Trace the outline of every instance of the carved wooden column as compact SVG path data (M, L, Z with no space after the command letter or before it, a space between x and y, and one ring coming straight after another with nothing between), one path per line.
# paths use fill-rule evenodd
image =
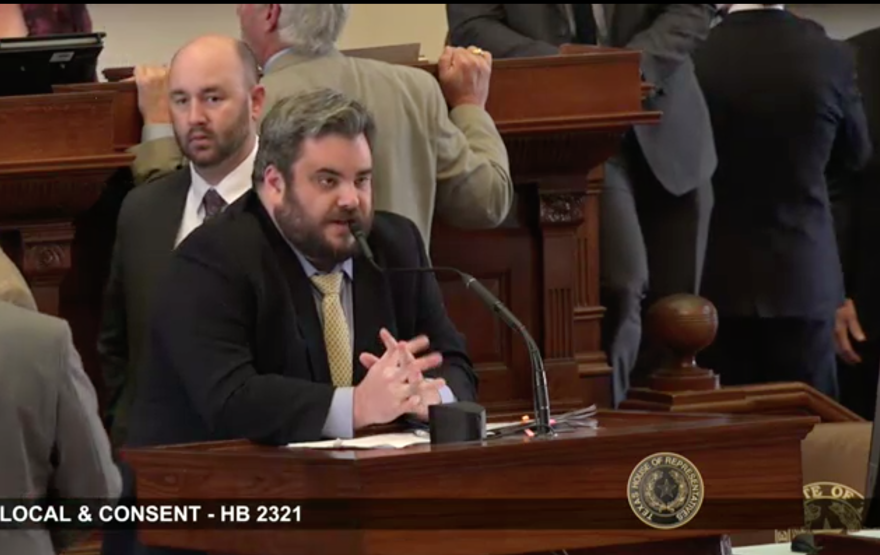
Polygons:
M577 230L584 221L584 202L587 195L578 178L569 178L561 183L555 183L550 191L540 186L538 204L543 256L541 261L543 290L543 355L550 389L563 392L562 404L577 404L580 400L574 338L574 302L577 279L577 259L575 252L578 243Z
M39 309L42 312L57 316L61 316L60 292L62 281L72 265L71 246L75 234L73 225L69 222L59 222L44 224L24 224L18 227L22 248L22 255L20 265L23 274L30 285Z
M579 375L586 390L585 395L601 405L611 406L610 389L612 369L602 348L602 321L605 311L600 298L600 197L604 180L603 166L599 166L592 172L587 180L587 191L583 206L584 219L576 232L575 262L576 266L574 297L574 345Z

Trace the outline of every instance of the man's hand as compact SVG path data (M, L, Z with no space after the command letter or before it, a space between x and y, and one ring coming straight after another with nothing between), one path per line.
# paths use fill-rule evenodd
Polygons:
M465 104L472 104L484 108L488 98L491 70L492 56L489 52L473 47L467 49L455 47L446 47L438 62L438 76L441 87L450 109Z
M133 77L138 89L138 105L145 124L164 124L171 123L168 86L168 69L163 66L136 66Z
M407 373L406 382L415 387L415 394L420 400L418 406L410 412L422 420L428 420L428 406L442 403L440 391L447 383L441 378L425 378L421 371ZM380 337L385 345L386 351L394 349L402 343L405 347L402 357L403 365L407 366L415 360L415 355L425 350L430 345L427 336L421 335L410 341L398 342L384 327L380 332ZM360 359L368 371L379 359L370 353L363 353Z
M835 345L838 355L848 364L856 364L861 362L861 358L855 351L850 340L850 336L859 342L865 341L865 336L860 324L855 306L851 299L847 299L843 305L836 311L835 332Z
M438 366L442 363L442 356L436 352L419 357L415 356L429 347L427 337L421 336L409 342L395 340L388 331L383 329L379 334L386 346L386 351L380 359L369 353L360 354L360 361L367 370L367 375L354 391L354 429L360 429L368 425L388 423L406 413L427 414L426 401L433 400L432 387L422 384L441 382L437 389L446 383L441 380L424 380L422 373Z

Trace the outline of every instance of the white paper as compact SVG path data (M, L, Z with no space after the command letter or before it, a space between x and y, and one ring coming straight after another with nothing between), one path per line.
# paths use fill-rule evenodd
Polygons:
M294 448L322 449L398 449L419 444L429 443L431 439L412 433L390 433L388 434L381 434L351 439L338 439L313 442L293 443L287 445L287 447Z
M491 423L486 423L486 431L489 432L493 431L497 429L506 427L510 426L514 426L523 424L522 420L518 421L501 422Z

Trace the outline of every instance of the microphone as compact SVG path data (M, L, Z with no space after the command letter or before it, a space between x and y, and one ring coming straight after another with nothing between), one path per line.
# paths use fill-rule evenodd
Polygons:
M459 276L467 289L475 293L478 298L506 324L520 335L526 343L532 368L533 386L533 403L535 415L534 431L536 435L542 436L555 434L550 423L550 405L546 374L542 357L537 344L524 326L508 308L480 282L474 277L460 270L449 267L403 268L393 268L383 269L376 262L363 230L358 222L352 221L349 225L350 230L365 257L371 265L381 273L392 272L423 272L430 273L447 272Z

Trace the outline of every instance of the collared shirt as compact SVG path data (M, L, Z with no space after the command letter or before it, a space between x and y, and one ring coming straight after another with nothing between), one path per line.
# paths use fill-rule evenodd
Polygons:
M599 45L607 44L608 36L608 23L605 18L604 5L596 2L592 7L593 13L596 24L597 41ZM571 4L564 4L565 9L571 33L574 37L577 33L576 24L575 26L574 16Z
M316 275L331 274L337 272L343 272L343 279L340 294L344 313L348 326L351 350L354 351L354 323L353 300L352 286L353 282L353 261L349 259L337 265L334 269L329 272L321 272L296 248L292 247L309 279ZM322 308L323 294L318 287L312 284L312 289L316 304L319 319L323 325L323 312Z
M213 187L206 182L190 162L191 184L187 196L182 218L175 245L179 245L189 234L203 223L205 215L203 200L205 193ZM258 146L257 140L254 148L245 160L222 179L214 188L226 202L229 206L245 193L252 188L252 174L254 162Z
M262 70L264 74L268 72L271 66L274 62L285 54L292 50L290 48L285 48L280 50L271 56L263 65Z
M741 11L756 10L764 10L771 9L782 10L785 8L785 4L780 4L767 6L759 4L732 4L727 11L727 14Z

